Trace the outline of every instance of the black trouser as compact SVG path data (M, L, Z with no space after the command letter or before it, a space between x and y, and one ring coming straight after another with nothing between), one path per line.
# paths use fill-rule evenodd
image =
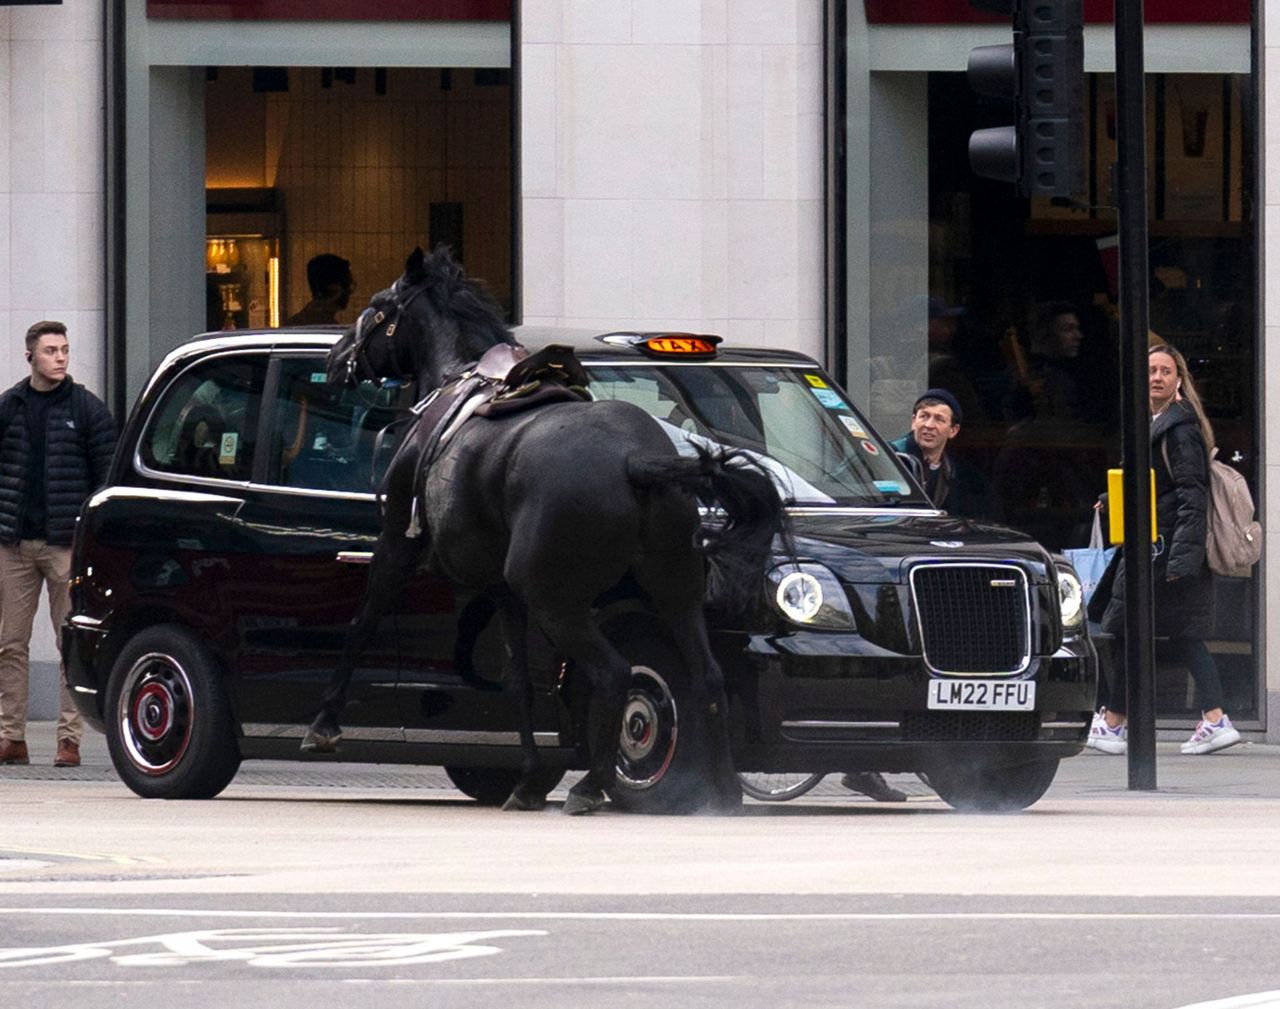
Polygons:
M1174 657L1186 665L1195 683L1197 699L1202 713L1224 707L1222 684L1216 664L1204 641L1198 638L1169 638L1169 644ZM1122 716L1127 713L1126 678L1122 674L1125 655L1125 639L1117 635L1111 642L1110 676L1103 679L1099 685L1099 703L1110 711Z

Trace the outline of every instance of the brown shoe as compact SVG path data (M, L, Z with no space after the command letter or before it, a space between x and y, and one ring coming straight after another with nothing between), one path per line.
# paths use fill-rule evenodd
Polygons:
M81 762L79 744L64 739L58 742L54 763L54 767L78 767Z
M6 739L0 739L0 765L24 765L29 764L29 754L26 742Z

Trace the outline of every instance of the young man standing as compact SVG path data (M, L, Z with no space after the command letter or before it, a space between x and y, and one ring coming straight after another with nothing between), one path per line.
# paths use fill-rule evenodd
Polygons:
M25 355L32 373L0 396L0 764L25 764L30 762L25 737L29 682L29 642L42 584L47 587L51 616L60 650L61 627L71 607L68 586L73 528L83 501L106 481L116 441L115 422L102 402L68 375L69 347L64 323L42 320L27 330ZM62 671L55 766L78 766L81 722Z

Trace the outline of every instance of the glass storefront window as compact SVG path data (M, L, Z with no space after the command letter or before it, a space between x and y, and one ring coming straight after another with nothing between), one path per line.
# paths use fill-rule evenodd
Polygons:
M1030 533L1052 550L1086 545L1094 503L1121 454L1116 221L1109 192L1110 166L1115 159L1114 92L1110 76L1092 75L1089 82L1088 196L1080 202L1016 199L1008 186L975 178L966 161L968 132L998 122L1005 111L973 97L961 74L929 74L929 269L928 382L951 389L962 402L965 422L955 448L989 483L990 517ZM1248 77L1227 74L1152 75L1148 91L1151 329L1184 353L1203 396L1223 459L1240 469L1256 491L1259 465L1256 405L1257 341L1255 274L1253 93ZM1208 643L1219 667L1233 718L1258 718L1253 620L1257 579L1216 580L1216 633ZM1181 721L1199 716L1187 671L1174 664L1158 642L1158 714Z
M263 67L209 67L205 74L207 328L222 329L283 325L299 314L307 323L350 323L370 293L392 283L414 246L449 245L470 275L480 277L510 313L513 293L511 77L506 69ZM307 264L326 254L350 265L335 297L314 297Z

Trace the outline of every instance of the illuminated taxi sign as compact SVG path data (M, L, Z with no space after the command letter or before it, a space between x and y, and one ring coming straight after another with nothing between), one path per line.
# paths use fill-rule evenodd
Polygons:
M701 358L714 357L722 338L718 335L663 332L643 333L612 333L599 338L605 343L628 346L638 349L652 356L672 358Z
M646 339L643 346L645 350L655 354L675 356L707 356L716 354L716 345L719 341L719 337L687 336L657 336Z

